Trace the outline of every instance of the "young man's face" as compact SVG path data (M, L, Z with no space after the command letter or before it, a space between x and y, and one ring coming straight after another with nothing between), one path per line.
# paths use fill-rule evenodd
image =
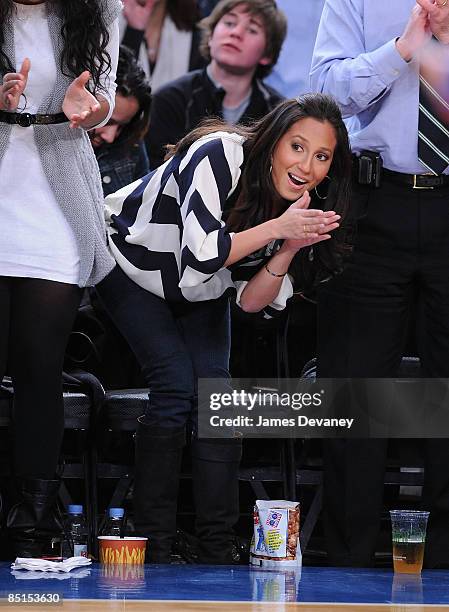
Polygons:
M107 124L101 127L89 131L92 147L97 148L105 144L112 144L120 134L124 126L128 125L139 111L140 107L138 99L131 95L126 97L119 93L116 93L114 110Z
M261 16L250 14L247 10L247 5L243 3L237 5L222 17L218 22L213 32L209 43L211 59L225 69L236 74L244 74L256 70L259 64L264 65L270 64L271 59L265 55L266 41L266 30Z

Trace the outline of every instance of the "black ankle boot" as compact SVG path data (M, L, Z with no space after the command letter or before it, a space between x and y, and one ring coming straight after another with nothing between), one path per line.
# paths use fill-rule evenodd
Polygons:
M232 439L193 439L192 444L192 472L193 486L196 514L196 532L199 542L199 562L210 564L230 564L238 562L233 548L234 536L233 528L239 517L239 488L238 475L242 449L240 440Z
M139 420L136 436L136 459L134 493L134 515L136 535L148 537L148 551L146 560L151 563L169 563L171 550L176 534L176 523L177 501L182 454L185 443L185 428L163 428L150 426Z
M61 552L62 526L56 515L56 503L60 484L60 480L28 479L22 479L20 483L19 496L20 501L10 508L7 518L7 526L13 557L29 557L38 558L44 556L60 556Z

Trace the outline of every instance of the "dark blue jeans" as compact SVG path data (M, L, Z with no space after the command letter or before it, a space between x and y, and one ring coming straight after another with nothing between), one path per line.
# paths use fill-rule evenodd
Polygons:
M209 301L181 304L171 304L134 283L117 265L112 272L95 287L106 309L136 355L150 390L149 408L145 418L145 424L160 427L182 427L191 419L195 424L197 404L197 378L216 378L225 381L229 379L230 327L229 298L225 297Z

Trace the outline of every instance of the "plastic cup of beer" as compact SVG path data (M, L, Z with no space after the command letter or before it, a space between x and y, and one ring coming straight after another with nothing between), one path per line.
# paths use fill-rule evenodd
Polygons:
M423 562L425 542L427 523L429 515L428 511L403 510L392 510L390 512L392 527L392 537L393 559L394 572L400 573L415 574L421 573Z

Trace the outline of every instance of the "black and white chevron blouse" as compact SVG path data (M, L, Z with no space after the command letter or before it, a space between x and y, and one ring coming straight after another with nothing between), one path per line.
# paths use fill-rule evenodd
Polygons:
M105 201L110 249L118 264L127 275L140 286L169 301L200 301L214 299L231 290L237 291L237 303L246 284L279 246L274 242L229 268L223 267L230 251L233 234L229 232L222 218L226 201L237 188L243 162L243 138L235 133L215 132L198 140L185 152L172 158L150 174L108 196ZM283 308L294 290L287 274L274 302L265 309L264 314L267 318Z

